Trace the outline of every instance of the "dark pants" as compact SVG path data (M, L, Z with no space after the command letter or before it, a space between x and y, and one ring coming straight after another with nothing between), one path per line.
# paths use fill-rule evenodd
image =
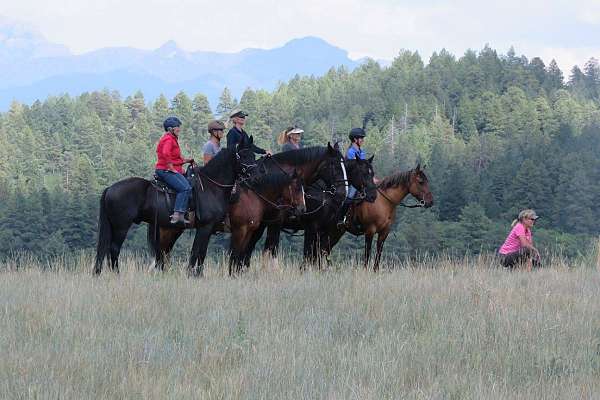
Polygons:
M188 181L182 174L166 170L155 170L157 176L167 184L171 188L177 192L175 203L174 211L184 213L187 211L189 199L192 188Z
M524 247L519 250L511 253L505 254L499 254L500 260L501 265L506 268L513 268L518 265L526 263L530 259L532 260L532 264L535 268L540 266L540 261L536 254L530 248Z

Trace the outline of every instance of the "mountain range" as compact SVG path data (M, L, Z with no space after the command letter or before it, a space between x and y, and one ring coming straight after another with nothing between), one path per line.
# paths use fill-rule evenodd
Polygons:
M245 49L236 53L225 53L201 51L188 52L180 48L171 40L155 50L144 50L128 47L116 47L104 48L82 54L73 54L63 45L48 42L44 37L33 29L22 24L0 17L0 110L6 110L13 100L28 103L54 95L64 94L77 95L87 91L107 89L119 91L125 97L140 89L149 101L162 93L170 98L182 90L191 95L200 92L206 95L214 107L225 86L238 98L246 88L273 90L279 82L288 80L296 75L323 75L332 67L344 66L351 70L364 60L350 60L347 52L316 37L307 37L291 40L281 47L269 49Z

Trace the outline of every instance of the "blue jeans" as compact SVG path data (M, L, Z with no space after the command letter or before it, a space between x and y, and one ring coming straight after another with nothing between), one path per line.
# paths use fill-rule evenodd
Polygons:
M354 186L350 184L348 188L347 200L349 201L353 200L356 194L357 190Z
M187 211L188 204L192 189L187 179L182 174L166 170L155 170L156 175L162 180L171 188L177 192L175 203L174 211L184 213Z

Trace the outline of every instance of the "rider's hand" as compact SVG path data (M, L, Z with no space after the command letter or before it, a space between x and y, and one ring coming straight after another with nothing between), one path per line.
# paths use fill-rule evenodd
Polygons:
M184 160L184 164L187 163L194 164L195 162L196 161L192 158L191 158Z
M266 151L266 156L268 157L272 156L272 152L269 150Z

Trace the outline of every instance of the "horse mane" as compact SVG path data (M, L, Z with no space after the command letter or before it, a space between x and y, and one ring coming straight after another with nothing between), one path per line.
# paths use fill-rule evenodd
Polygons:
M410 182L410 178L413 170L407 170L409 171L398 172L389 176L384 178L378 185L378 188L383 190L394 187L403 186L408 186Z
M245 186L258 191L263 191L269 188L278 189L285 185L288 185L291 181L291 176L281 170L276 172L268 172L263 174L259 174L251 177L244 181Z
M197 167L198 171L210 176L217 176L222 171L224 167L231 165L233 150L228 148L222 148L206 165Z
M275 154L271 156L276 162L280 163L284 163L294 165L301 165L312 161L319 160L328 152L328 148L324 146L314 146L301 149L291 150Z

